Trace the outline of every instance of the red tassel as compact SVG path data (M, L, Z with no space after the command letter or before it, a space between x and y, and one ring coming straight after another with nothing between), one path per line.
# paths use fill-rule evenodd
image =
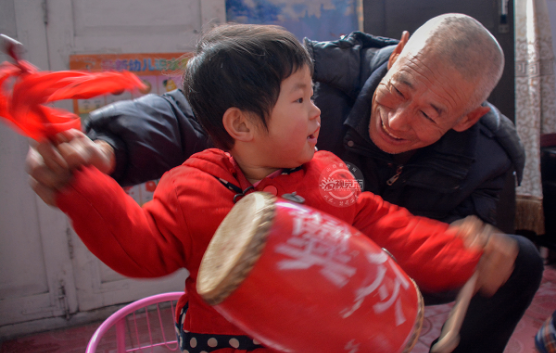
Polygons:
M36 140L42 140L50 138L58 133L72 128L80 129L80 118L76 114L63 110L43 105L47 103L67 99L88 99L102 94L117 93L135 88L144 89L145 87L138 77L128 72L108 72L94 73L75 71L46 72L38 72L34 66L22 60L17 60L17 66L6 62L0 65L0 114L8 123L12 127L20 133ZM16 78L11 92L4 87L9 78Z

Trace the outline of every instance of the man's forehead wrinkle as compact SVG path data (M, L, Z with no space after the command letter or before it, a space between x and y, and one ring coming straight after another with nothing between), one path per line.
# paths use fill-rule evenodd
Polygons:
M416 56L413 56L408 59L409 64L404 66L400 72L404 77L405 75L405 80L408 81L410 76L409 72L412 71L423 80L428 82L428 84L434 84L430 77L433 77L434 71L425 64L425 61L421 60ZM429 75L428 73L423 71L428 71Z
M462 93L451 83L460 79L457 74L457 71L449 71L447 67L444 67L440 70L438 66L434 66L433 61L420 58L420 55L412 55L407 57L405 63L401 62L401 67L393 76L396 80L408 83L410 87L415 88L415 81L419 80L424 84L429 86L428 90L441 99L441 102L428 103L436 110L445 111L449 106L453 110L459 109L459 105L458 101L464 101L465 97L461 96Z
M428 85L430 91L437 96L438 96L431 87L440 86L444 91L443 85L437 85L434 78L435 76L435 72L433 68L426 64L426 61L418 59L418 56L412 56L414 57L408 58L409 62L413 64L405 67L406 70L402 69L399 76L402 81L410 83L410 87L414 88L413 84L410 80L410 73L405 71L411 71L424 82L424 84ZM440 115L445 111L444 104L441 104L428 102L439 115ZM450 96L448 92L446 92L448 96ZM455 103L455 101L451 103Z

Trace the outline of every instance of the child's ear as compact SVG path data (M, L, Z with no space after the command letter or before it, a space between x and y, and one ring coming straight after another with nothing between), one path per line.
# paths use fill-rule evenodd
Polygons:
M234 140L245 141L249 141L253 139L254 128L251 121L245 112L237 108L233 107L227 109L223 116L223 123L224 127L228 133Z

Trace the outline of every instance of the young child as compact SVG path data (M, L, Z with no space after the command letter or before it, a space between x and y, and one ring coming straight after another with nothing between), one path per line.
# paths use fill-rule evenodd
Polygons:
M140 208L114 180L90 166L74 170L73 178L57 196L57 206L70 217L77 233L88 247L99 259L118 272L129 277L157 277L167 275L183 267L191 272L185 283L186 293L178 303L177 320L182 350L186 352L205 352L270 351L255 342L203 301L196 291L196 281L200 262L214 232L239 198L252 191L266 191L278 196L295 193L303 198L306 205L331 214L360 230L380 246L389 250L401 266L424 290L437 291L458 288L471 276L481 256L481 251L466 251L462 240L447 231L448 225L412 215L405 209L389 204L371 193L362 193L353 204L341 206L327 201L321 193L319 182L327 167L342 164L341 160L329 152L314 152L320 125L320 111L312 102L312 62L306 50L292 34L276 26L228 25L216 28L204 35L186 68L184 89L195 114L220 149L211 149L198 153L163 176L151 201ZM59 137L65 142L79 134L72 132Z

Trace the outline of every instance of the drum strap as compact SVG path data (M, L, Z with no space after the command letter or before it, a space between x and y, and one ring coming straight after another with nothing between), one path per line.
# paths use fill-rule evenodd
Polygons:
M187 303L180 312L178 323L175 324L176 328L176 334L181 352L182 351L191 353L212 352L219 349L228 348L249 351L265 347L258 343L250 337L242 335L238 336L232 335L204 334L194 333L183 330L183 324L188 307Z
M237 202L239 197L242 197L246 195L250 190L254 190L254 186L252 185L251 185L244 190L243 190L239 187L221 178L215 177L217 180L227 188L232 191L236 193L236 194L233 199L234 204L235 203Z
M246 195L248 191L253 190L254 190L254 186L252 185L243 190L239 187L221 178L219 178L215 176L216 179L223 185L230 190L236 193L236 194L233 199L234 204L235 203L237 202L239 197L242 197Z
M238 201L238 198L245 196L249 191L254 190L254 186L252 185L243 190L238 186L235 185L224 179L214 176L220 183L230 190L236 193L236 194L233 199L234 204ZM288 175L301 169L302 167L303 166L299 166L299 167L287 169L283 169L281 173L281 175Z

